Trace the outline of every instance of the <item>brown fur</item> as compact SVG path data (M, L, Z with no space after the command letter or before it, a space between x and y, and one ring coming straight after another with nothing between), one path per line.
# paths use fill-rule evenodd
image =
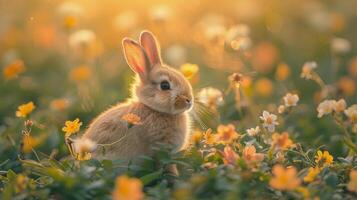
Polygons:
M100 144L110 144L124 137L121 141L106 148L106 153L102 155L100 147L93 155L97 158L133 160L141 155L152 155L151 147L157 143L164 143L172 146L175 151L185 148L189 132L190 120L187 111L191 108L193 99L191 84L176 70L161 63L160 50L159 46L152 34L148 32L143 32L140 37L141 45L130 39L124 39L123 44L124 52L129 65L137 75L136 80L132 89L132 98L125 103L119 104L100 114L90 125L83 137L88 138ZM141 119L141 123L129 128L127 122L121 119L124 114L132 113L138 115ZM164 80L169 81L172 90L160 90L160 82Z

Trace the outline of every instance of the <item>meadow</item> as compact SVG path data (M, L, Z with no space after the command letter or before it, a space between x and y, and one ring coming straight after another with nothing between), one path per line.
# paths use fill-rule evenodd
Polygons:
M353 0L289 0L223 0L219 1L147 0L101 0L50 0L13 0L0 2L0 199L112 199L116 200L173 199L185 200L216 199L357 199L357 95L356 91L357 69L357 2ZM91 153L99 148L104 154L111 144L97 144L80 138L95 117L110 107L129 98L134 75L123 57L122 42L124 37L138 38L142 30L150 30L160 43L163 61L180 71L192 85L195 101L190 113L192 125L186 149L175 153L165 144L153 145L154 156L142 156L140 164L127 164L121 160L96 160ZM141 118L128 112L122 119L131 128L141 123ZM179 175L175 176L165 172L165 167L177 164Z

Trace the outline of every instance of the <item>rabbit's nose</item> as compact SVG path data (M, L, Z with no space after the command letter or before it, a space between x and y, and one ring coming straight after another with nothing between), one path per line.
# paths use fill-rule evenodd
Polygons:
M191 100L188 98L186 98L186 101L185 99L187 107L189 107L189 109L192 105L192 100Z

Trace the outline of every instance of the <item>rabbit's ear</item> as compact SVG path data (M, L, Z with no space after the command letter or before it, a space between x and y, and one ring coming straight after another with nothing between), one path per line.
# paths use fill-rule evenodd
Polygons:
M143 31L140 35L140 44L142 45L146 52L148 56L150 63L154 66L158 64L162 64L162 62L160 52L160 47L155 37L151 32L147 31Z
M124 54L127 62L133 71L140 75L141 78L144 78L148 73L150 69L150 64L144 49L138 43L133 40L128 38L124 38L122 42Z

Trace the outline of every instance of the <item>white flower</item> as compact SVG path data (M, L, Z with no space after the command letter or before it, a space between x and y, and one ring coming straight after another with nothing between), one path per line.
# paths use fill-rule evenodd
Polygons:
M73 48L77 49L78 48L89 46L95 42L96 38L96 36L94 32L90 30L83 29L72 33L69 37L69 45Z
M315 68L317 68L317 63L313 61L309 62L307 62L303 65L301 75L300 74L301 78L310 79L312 78L312 73Z
M343 38L334 38L331 43L331 48L333 52L340 53L346 53L350 51L351 47L351 45L349 41Z
M251 128L246 130L249 136L250 135L251 136L255 136L261 131L259 126L254 127L256 128Z
M274 132L275 130L275 126L279 124L276 120L277 120L277 116L266 111L263 111L262 116L260 116L260 119L263 120L263 126L268 129L269 132Z
M96 143L91 140L87 138L79 138L81 139L76 139L74 142L74 149L75 153L82 154L89 153L93 152L96 148L97 147Z
M173 13L173 9L170 7L166 5L155 5L150 9L149 14L152 20L158 22L165 22L172 18Z
M335 101L333 103L333 110L338 113L339 113L345 110L346 108L346 103L344 99L339 99L341 100Z
M66 1L59 5L58 9L58 13L63 16L82 16L83 14L83 8L78 4L74 2L68 1Z
M350 118L350 119L353 123L357 123L357 104L354 104L344 111L345 115Z
M278 108L278 113L281 114L285 112L285 106L284 105L280 105Z
M185 48L181 45L177 44L176 44L169 46L166 50L166 60L167 60L169 64L171 64L175 66L177 66L181 65L185 63L187 57L187 53Z
M202 89L197 93L197 97L199 101L209 107L214 107L223 103L223 95L221 91L215 88L209 87L207 87Z
M138 13L132 10L130 10L128 11L122 12L115 17L113 23L114 28L115 28L120 31L125 31L133 29L138 23L139 18Z
M295 106L296 106L298 101L299 101L299 96L296 94L287 93L283 98L284 102L286 107Z
M225 38L226 42L231 45L232 48L236 50L241 50L239 49L245 50L251 47L252 43L252 42L249 36L250 32L250 28L247 25L243 24L239 24L235 26L234 26L227 30L227 32Z
M318 118L320 118L324 115L331 113L333 110L334 102L336 101L332 100L326 100L322 102L318 105L317 109L318 113Z

